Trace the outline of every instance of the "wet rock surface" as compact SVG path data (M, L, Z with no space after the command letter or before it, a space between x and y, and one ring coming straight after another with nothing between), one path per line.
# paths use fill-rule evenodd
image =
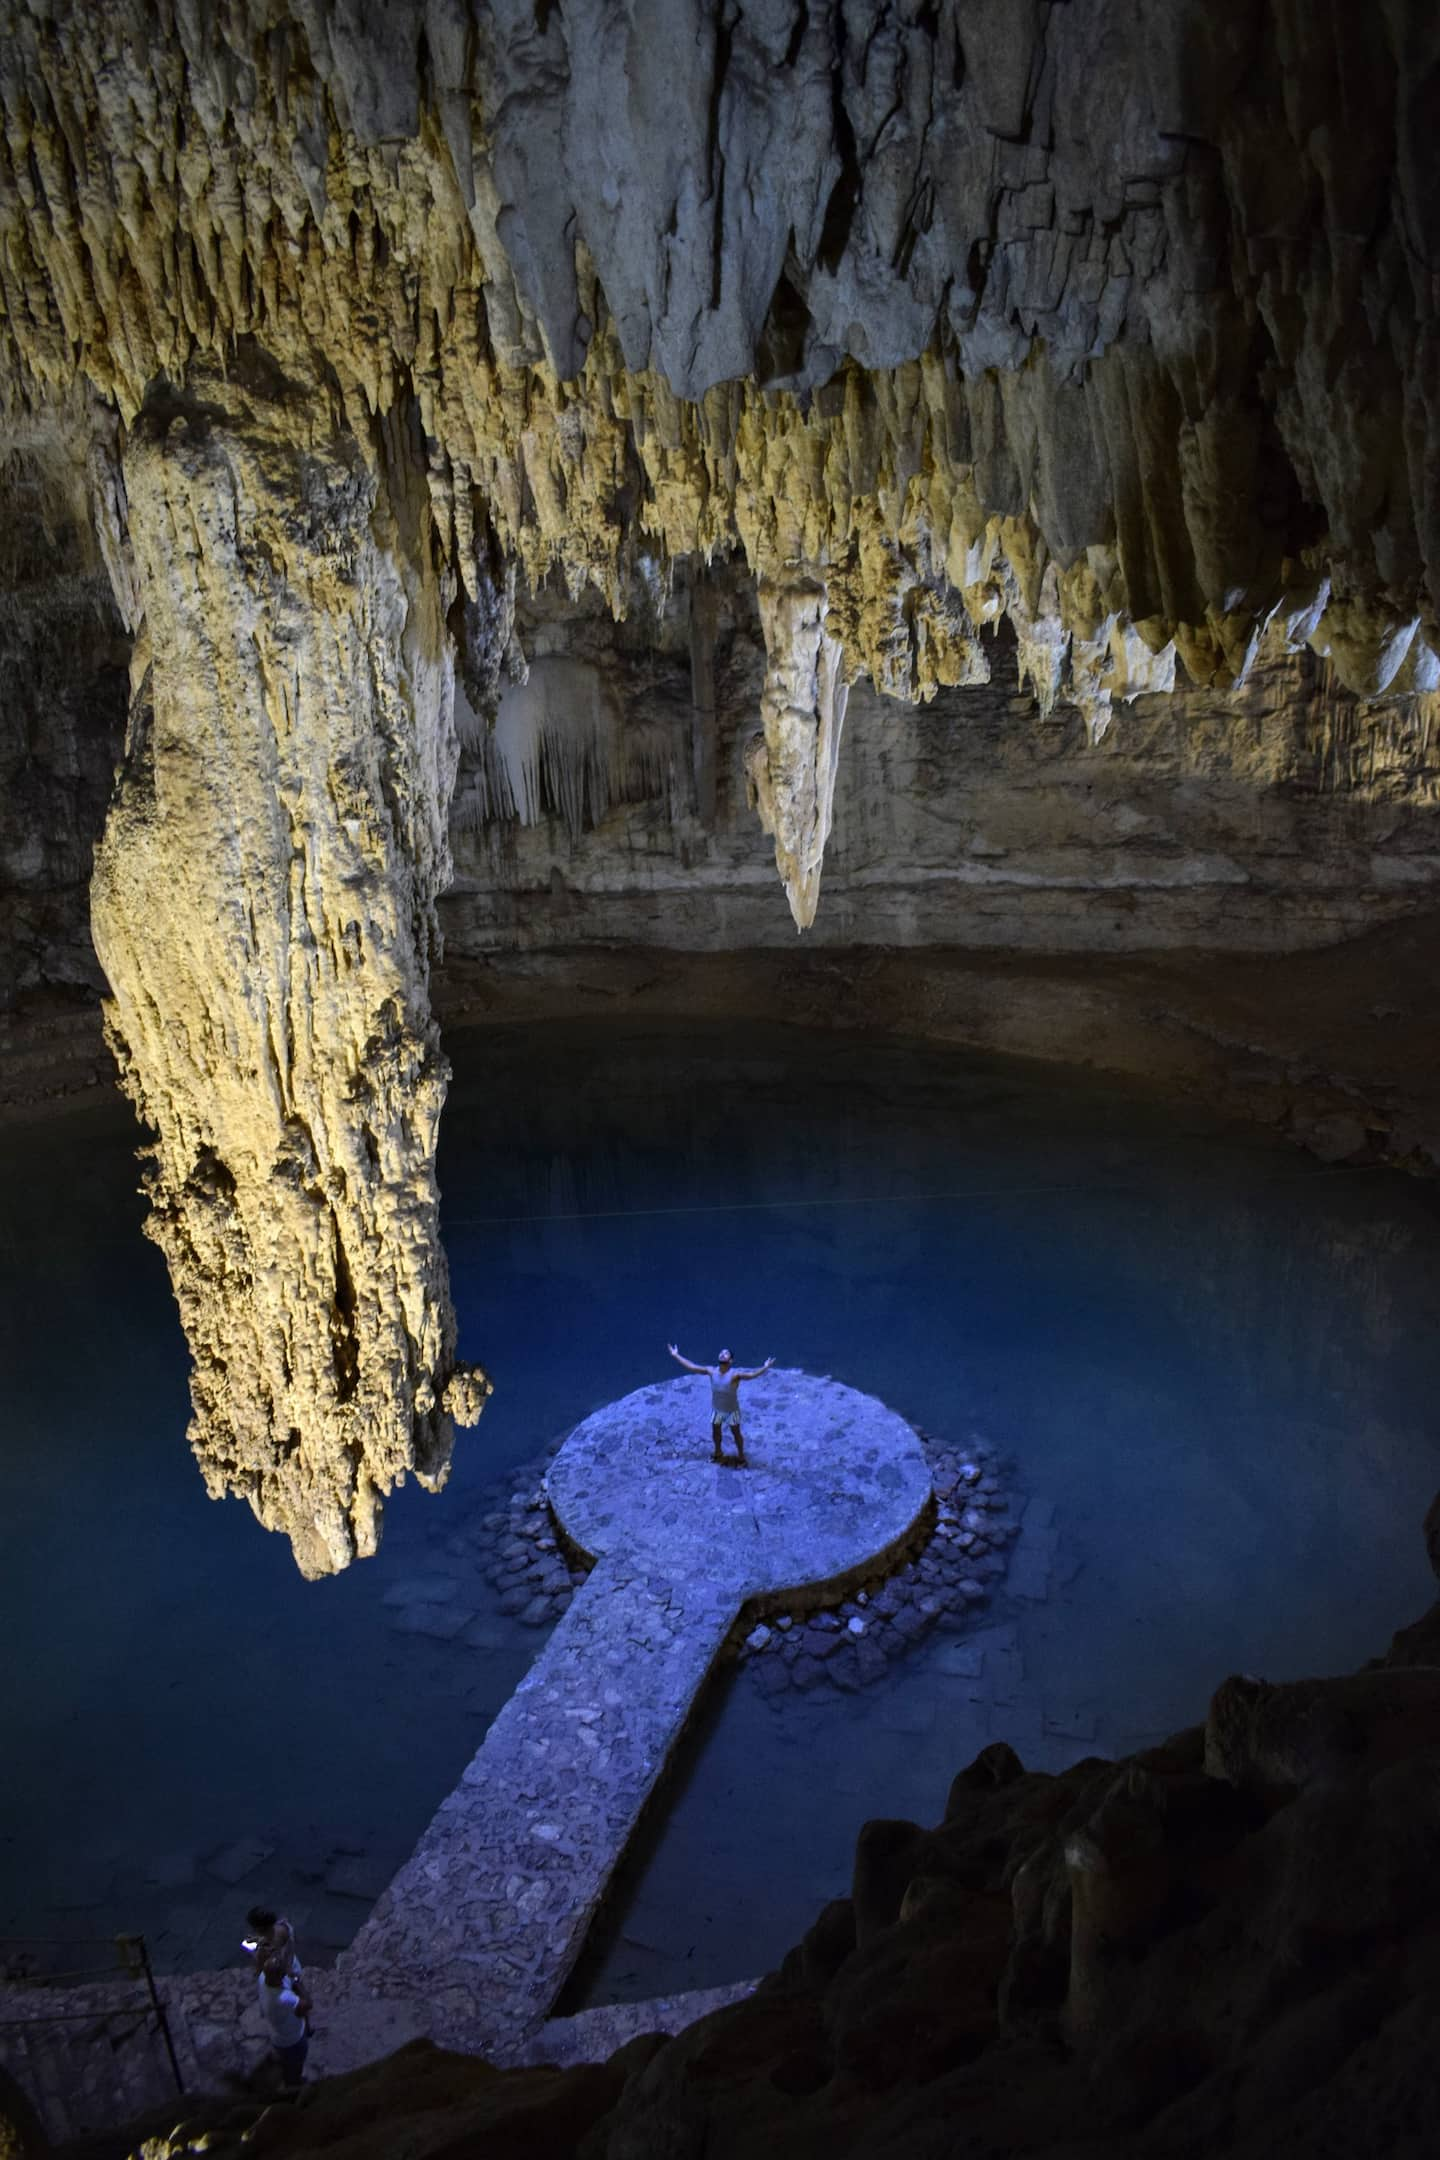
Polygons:
M451 1542L458 1555L497 1592L500 1612L532 1629L550 1625L561 1617L593 1565L559 1537L545 1489L545 1474L563 1442L562 1436L538 1456L517 1467L473 1513L464 1528Z

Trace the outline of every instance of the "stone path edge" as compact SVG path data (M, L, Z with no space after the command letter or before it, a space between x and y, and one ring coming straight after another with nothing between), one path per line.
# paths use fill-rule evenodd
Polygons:
M927 1544L934 1531L938 1510L937 1498L932 1488L910 1524L872 1557L842 1572L795 1586L753 1593L742 1606L731 1635L742 1635L758 1621L783 1612L801 1615L824 1609L873 1582L880 1581ZM596 1566L598 1556L589 1552L568 1532L551 1511L557 1545L585 1568ZM543 1477L540 1484L548 1499L548 1483Z
M563 2067L606 2061L617 2049L641 2034L662 2033L673 2036L715 2011L751 1996L760 1983L757 1978L660 1998L595 2006L568 2016L549 2019L531 2039L516 2050L495 2057L501 2068L547 2064Z

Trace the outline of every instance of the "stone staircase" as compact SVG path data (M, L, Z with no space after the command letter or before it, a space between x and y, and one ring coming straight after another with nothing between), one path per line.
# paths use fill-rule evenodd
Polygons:
M9 1987L0 1990L0 2123L7 2074L33 2108L52 2144L109 2131L173 2103L177 2122L201 2095L247 2090L269 2047L256 2004L253 1972L239 1970L158 1979L185 2090L181 2096L142 1981L67 1988ZM423 2000L379 2000L336 1973L311 1969L307 1976L314 2000L315 2031L307 2064L307 2078L345 2074L431 2031L431 2006ZM486 2049L497 2063L599 2061L640 2030L674 2032L754 1987L747 1982L642 2004L621 2004L542 2024L524 2036L522 2047Z
M0 2070L30 2102L52 2144L104 2131L172 2103L182 2112L188 2098L241 2082L265 2052L266 2041L255 2000L254 1975L244 1969L155 1978L153 1997L145 1976L122 1953L90 1968L104 1977L73 1977L79 1984L20 1982L0 1987Z
M0 2065L32 2105L53 2145L114 2127L116 2123L180 2099L167 2051L142 1982L107 1987L104 2000L77 2006L75 1995L93 1991L8 1990L0 1998Z

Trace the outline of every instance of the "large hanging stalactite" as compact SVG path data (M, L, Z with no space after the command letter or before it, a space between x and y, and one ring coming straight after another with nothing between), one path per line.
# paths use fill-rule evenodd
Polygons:
M95 866L95 941L111 987L107 1022L126 1088L155 1137L148 1165L151 1233L165 1252L193 1359L191 1442L212 1494L241 1493L265 1526L286 1532L305 1575L328 1573L375 1549L381 1498L410 1471L433 1489L448 1473L452 1412L478 1414L484 1378L455 1364L456 1330L439 1230L433 1153L448 1074L427 1000L436 895L450 873L446 816L454 776L453 669L445 618L452 591L436 570L426 489L402 412L364 441L337 426L328 393L287 379L262 352L246 350L228 378L195 371L181 393L158 385L136 422L123 458L129 545L142 609L125 763Z

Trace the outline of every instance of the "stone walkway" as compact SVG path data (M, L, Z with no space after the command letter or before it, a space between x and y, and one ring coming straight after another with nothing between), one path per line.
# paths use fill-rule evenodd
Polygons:
M34 2024L0 2024L0 2066L16 2079L55 2144L116 2129L144 2114L172 2107L177 2121L200 2094L250 2091L247 2074L266 2057L268 2045L251 1972L233 1971L164 1977L158 1981L186 2091L180 2096L144 1990L139 1983L112 1982L65 1989L15 1987L3 1991L4 2017ZM674 2033L754 1989L753 1981L642 2002L608 2005L545 2023L513 2046L495 2045L486 2052L497 2065L601 2061L640 2031ZM308 1973L315 2006L315 2030L306 2071L309 2079L341 2074L381 2058L417 2037L433 2035L425 2001L377 2001L358 1994L330 1971Z
M575 1961L617 1862L677 1741L716 1655L743 1608L824 1598L874 1570L925 1524L931 1503L930 1475L913 1429L878 1402L832 1381L776 1372L747 1390L749 1469L710 1461L708 1396L703 1381L675 1381L638 1391L584 1421L554 1460L546 1483L560 1530L596 1564L537 1663L494 1722L465 1775L336 1967L348 1984L379 1997L424 1998L434 2038L477 2053L512 2049L541 2024Z
M474 1760L336 1967L349 1983L382 1996L424 1996L434 2037L447 2046L483 2053L513 2043L541 2021L560 1990L618 1858L735 1615L736 1603L703 1584L681 1587L615 1563L595 1571L555 1630L536 1665L495 1720Z
M586 2046L605 2052L634 2030L677 2030L744 1986L545 2023L636 1823L672 1753L717 1653L742 1613L822 1605L896 1561L934 1517L930 1472L913 1428L880 1403L836 1382L776 1371L745 1391L748 1469L711 1463L707 1384L695 1378L645 1388L598 1412L575 1431L550 1468L547 1490L562 1534L595 1565L530 1672L493 1722L480 1749L333 1972L310 1974L317 2024L309 2068L317 2077L354 2068L419 2035L500 2061L577 2058ZM174 2090L134 1984L77 1989L6 1989L3 2009L11 2019L79 2013L69 2025L0 2028L0 2060L42 2104L53 2137L116 2126ZM253 1974L235 1970L170 1977L159 1982L188 2089L212 2092L247 2071L265 2052Z
M495 2057L505 2067L547 2064L562 2067L601 2062L638 2035L658 2032L677 2033L717 2010L749 1997L760 1983L755 1979L656 1999L600 2005L568 2017L550 2019L512 2054Z

